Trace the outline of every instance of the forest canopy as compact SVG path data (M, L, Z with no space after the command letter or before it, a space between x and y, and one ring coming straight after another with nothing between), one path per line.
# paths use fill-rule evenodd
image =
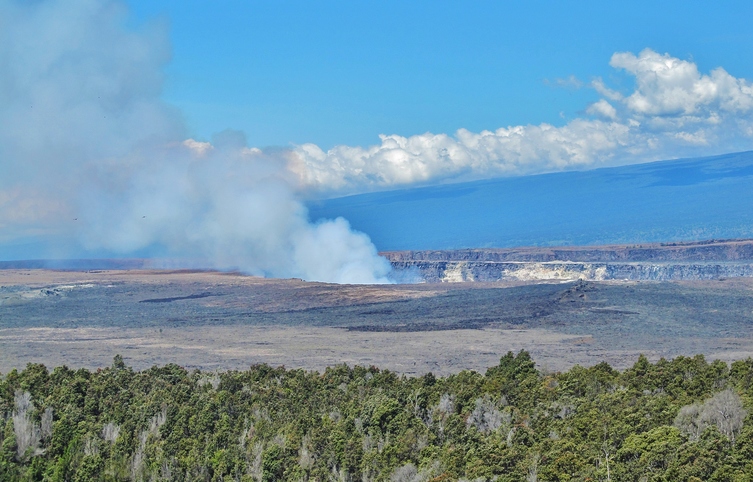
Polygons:
M94 371L31 364L0 377L0 480L108 481L143 480L271 481L276 480L446 481L455 480L540 481L598 480L641 481L753 481L753 426L751 419L753 360L709 363L702 355L650 362L642 355L632 368L620 372L603 363L588 368L577 366L562 374L539 370L527 352L508 353L483 374L467 370L447 377L407 377L376 368L340 365L319 372L255 365L244 371L205 372L169 365L136 372L117 355L111 367Z

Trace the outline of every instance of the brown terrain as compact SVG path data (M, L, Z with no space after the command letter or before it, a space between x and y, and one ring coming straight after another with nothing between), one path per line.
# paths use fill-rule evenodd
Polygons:
M210 370L239 369L258 363L319 370L338 363L375 365L409 375L430 372L443 375L464 369L485 370L509 350L527 349L544 369L559 370L606 361L619 369L633 364L641 352L653 358L700 354L728 361L753 356L753 277L695 279L688 277L666 281L610 279L591 280L583 276L541 278L508 277L491 282L378 285L337 285L290 280L263 279L239 274L201 271L137 270L60 271L39 269L9 269L0 270L0 373L34 362L92 368L110 365L113 355L120 354L136 369L167 363ZM706 243L717 251L740 252L751 248L750 241ZM746 266L750 255L728 255L712 262ZM547 252L575 251L538 248L523 251L539 259ZM616 256L616 247L587 249L603 257ZM681 259L689 265L710 261L697 259L710 250ZM676 245L650 248L680 256ZM502 250L468 250L460 253L497 253ZM667 256L650 261L659 266ZM683 245L696 250L701 244ZM462 276L443 280L464 281Z

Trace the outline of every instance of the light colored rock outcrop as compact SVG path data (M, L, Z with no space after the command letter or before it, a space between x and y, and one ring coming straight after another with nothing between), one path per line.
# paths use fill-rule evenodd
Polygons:
M425 282L465 282L472 281L489 282L509 280L535 281L542 280L644 280L663 281L686 280L707 280L732 277L753 277L753 240L728 240L691 243L651 244L647 245L546 248L480 249L438 251L409 251L384 253L397 272L417 272Z

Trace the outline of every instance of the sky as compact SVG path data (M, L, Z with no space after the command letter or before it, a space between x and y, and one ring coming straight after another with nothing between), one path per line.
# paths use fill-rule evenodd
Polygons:
M182 109L192 137L209 142L213 134L229 127L245 131L249 144L258 147L315 144L326 150L340 144L364 146L379 143L378 134L453 133L461 128L474 132L508 126L547 123L561 125L584 114L587 105L600 99L596 91L560 81L573 78L584 84L599 76L618 89L630 89L633 79L608 65L614 52L639 52L647 48L696 63L702 73L721 66L734 76L753 80L753 32L749 26L753 5L749 2L672 2L534 1L528 2L368 1L228 1L178 0L158 1L129 1L134 24L158 20L168 22L173 55L167 67L164 98Z
M389 282L389 267L367 234L353 230L346 219L310 220L308 202L353 194L494 178L577 170L753 149L753 37L747 24L753 8L744 2L633 2L618 5L606 2L333 2L255 1L0 0L0 259L130 256L159 257L217 269L238 269L252 274L342 282Z

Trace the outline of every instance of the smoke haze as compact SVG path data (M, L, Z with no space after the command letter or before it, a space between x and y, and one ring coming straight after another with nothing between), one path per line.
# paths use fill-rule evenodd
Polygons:
M390 268L365 234L353 232L344 218L310 223L285 151L268 153L247 147L242 133L227 131L216 136L211 145L187 140L180 112L161 101L162 69L171 55L165 24L154 23L134 31L126 28L127 10L120 1L90 0L23 2L0 0L0 203L0 243L43 236L60 241L75 237L88 252L129 253L150 253L218 269L238 269L252 274L344 283L386 283Z

